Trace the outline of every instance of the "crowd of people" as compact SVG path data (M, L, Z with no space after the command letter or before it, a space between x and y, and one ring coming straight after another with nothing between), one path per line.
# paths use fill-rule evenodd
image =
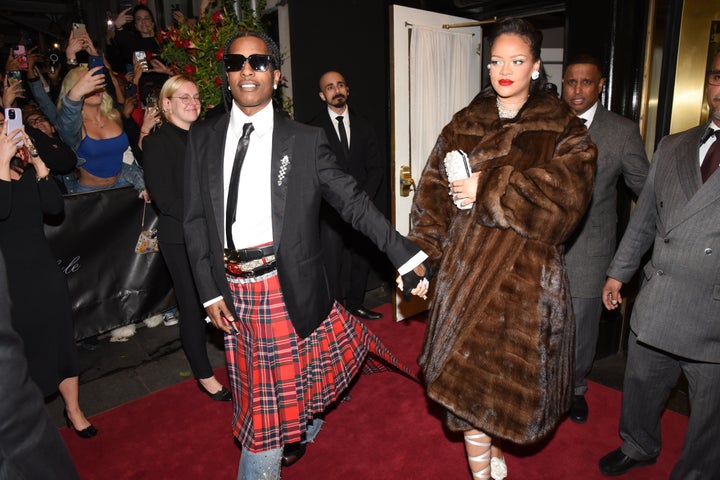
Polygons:
M377 147L364 120L346 107L349 89L342 74L331 70L320 77L321 115L308 127L275 109L272 99L281 77L279 46L263 32L238 32L224 45L223 110L199 123L202 102L194 79L173 73L157 57L143 60L136 52L159 52L152 12L142 4L118 13L100 55L98 45L83 31L69 33L63 65L54 65L32 48L24 59L9 54L3 79L2 106L21 113L25 128L11 128L6 117L0 138L0 250L4 256L13 327L23 340L29 373L44 396L60 391L68 424L84 439L99 433L80 409L77 363L68 290L43 236L42 217L62 212L62 195L131 186L158 210L160 250L172 278L181 314L180 337L199 389L215 401L234 401L233 432L242 447L238 479L280 478L281 467L297 461L322 427L324 410L339 398L369 353L394 361L379 339L357 318L376 319L356 291L367 277L355 231L361 232L398 268L397 285L406 293L426 297L430 280L435 283L425 340L419 355L428 397L442 405L446 427L462 433L473 478L501 480L508 475L503 443L531 444L546 438L564 417L583 424L588 416L586 376L592 363L601 308L614 309L622 302L621 288L639 267L644 252L655 246L634 311L620 430L624 445L599 460L600 472L611 477L654 462L661 448L658 421L669 391L681 371L689 378L692 409L685 447L671 479L707 479L720 460L716 411L720 408L719 327L703 323L717 317L717 267L712 255L718 239L717 174L720 152L720 54L716 55L706 81L709 123L662 141L651 169L636 125L606 110L598 101L604 85L603 63L586 53L567 61L561 99L549 87L540 55L542 36L528 21L510 18L497 23L488 38L490 84L441 131L415 192L410 235L400 236L371 202L378 184ZM616 189L620 176L639 198L637 211L615 254ZM230 385L227 390L212 373L205 345L207 323L224 332ZM472 175L462 180L448 180L447 157L465 155ZM343 247L358 274L341 281ZM48 279L39 286L33 277L39 274ZM342 235L326 229L342 224Z

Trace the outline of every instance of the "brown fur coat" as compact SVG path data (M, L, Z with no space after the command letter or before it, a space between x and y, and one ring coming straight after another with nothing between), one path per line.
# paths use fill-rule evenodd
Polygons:
M562 245L584 214L591 198L597 151L581 121L555 95L541 94L531 97L515 120L499 120L494 97L477 97L469 106L457 113L439 136L423 173L413 204L411 238L430 256L429 265L436 274L436 284L425 341L420 359L429 396L449 410L447 426L454 430L480 429L491 435L523 444L537 441L554 428L570 406L574 368L574 326ZM443 162L446 152L460 149L468 154L473 171L480 171L476 204L469 210L457 210L448 194L448 184Z

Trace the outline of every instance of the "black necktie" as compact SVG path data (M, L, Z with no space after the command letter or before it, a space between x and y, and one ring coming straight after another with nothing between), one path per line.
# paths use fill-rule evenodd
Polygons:
M716 138L714 143L712 144L707 152L705 157L701 166L701 177L704 184L707 180L717 169L720 163L720 130L716 130L714 134Z
M348 139L343 120L343 116L337 116L336 119L338 123L338 127L340 138L341 144L343 147L345 154L348 155L349 153L349 144Z
M226 209L226 231L227 245L229 249L235 249L234 243L232 237L232 226L235 222L236 216L238 193L239 179L242 166L248 147L251 132L253 131L253 127L252 123L245 123L243 126L243 132L238 142L237 148L230 179Z

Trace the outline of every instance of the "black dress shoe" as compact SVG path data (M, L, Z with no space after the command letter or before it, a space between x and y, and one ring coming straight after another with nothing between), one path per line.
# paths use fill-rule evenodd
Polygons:
M636 460L629 457L622 452L620 448L619 448L602 457L599 462L599 469L601 473L607 476L616 476L621 475L636 467L651 465L656 463L656 459L640 460Z
M75 431L78 436L85 439L89 439L95 437L98 432L96 428L91 424L83 430L79 430L75 428L68 415L66 410L64 408L63 414L66 420L67 427Z
M380 319L384 316L382 314L365 308L365 307L361 306L360 308L354 309L349 310L351 314L357 317L367 320L375 320Z
M214 393L210 393L198 380L197 384L200 390L207 395L213 400L217 401L228 402L232 400L232 395L224 386L218 391Z
M586 423L588 416L588 405L585 399L584 395L575 395L572 404L568 413L568 418L573 422L577 424L581 424Z
M305 453L306 449L306 445L302 443L297 442L297 443L286 444L283 449L282 459L281 462L283 466L289 466L297 462Z

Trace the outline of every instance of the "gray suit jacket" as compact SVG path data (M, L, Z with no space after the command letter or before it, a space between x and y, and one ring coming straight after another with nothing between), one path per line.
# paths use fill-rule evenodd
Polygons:
M631 327L642 342L674 354L703 362L720 362L720 174L713 175L704 185L701 181L698 154L699 143L706 126L700 126L678 134L667 136L661 141L655 154L649 175L630 222L607 273L611 277L624 283L628 281L639 266L643 254L653 245L652 259L644 266L644 281L635 303L631 319Z
M616 247L617 202L617 181L621 174L625 183L636 195L640 194L649 169L649 164L637 124L598 105L595 115L589 129L589 135L598 148L597 168L591 204L584 218L576 231L566 244L566 266L569 278L572 297L590 298L600 297L605 278L605 273Z
M320 240L319 213L321 198L339 212L342 218L373 241L396 267L400 267L420 251L419 247L399 234L359 188L356 181L339 166L322 129L298 123L277 112L274 117L271 163L271 189L273 241L277 263L278 275L289 317L298 335L308 337L330 312L333 300L323 262L324 254ZM223 166L224 147L230 114L195 123L189 133L185 168L184 229L188 254L200 297L203 302L222 295L229 309L233 304L223 262L224 229Z

